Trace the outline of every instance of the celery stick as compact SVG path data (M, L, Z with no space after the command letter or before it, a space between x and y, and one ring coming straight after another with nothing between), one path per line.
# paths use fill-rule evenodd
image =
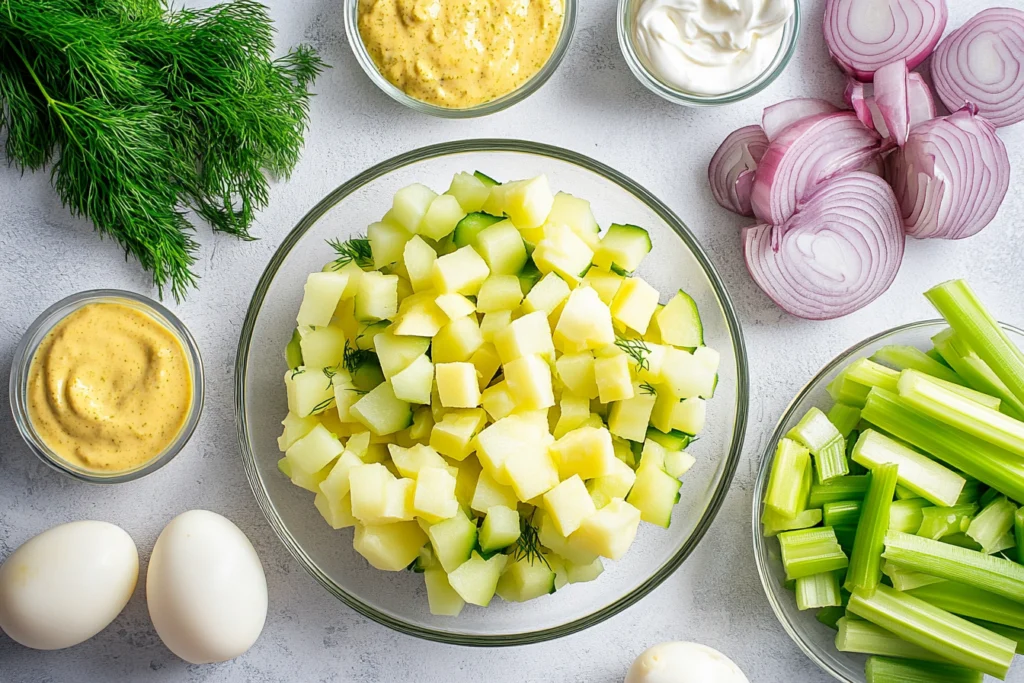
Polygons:
M905 591L924 586L946 582L946 580L928 575L917 571L905 569L888 561L884 561L882 567L883 574L889 578L894 588L900 591Z
M1002 381L1019 402L1024 402L1024 355L1008 337L1001 326L989 313L965 280L952 280L928 290L925 295L944 317L958 336L962 338Z
M990 488L981 495L977 501L980 508L983 508L996 499L1000 495L999 491Z
M975 352L950 328L932 337L933 343L942 356L961 377L966 380L969 386L977 391L1001 399L999 409L1007 414L1020 419L1024 416L1024 402L1019 401L1010 390Z
M891 532L886 535L884 557L897 565L986 590L1019 602L1024 602L1024 566L1005 559L921 537L897 532Z
M934 540L938 540L951 535L964 532L969 527L970 521L979 509L975 503L944 507L922 508L922 518L916 535Z
M843 437L848 437L860 421L860 408L842 403L835 403L828 413L828 419L836 428Z
M905 405L897 395L877 389L873 389L862 412L863 418L886 432L932 455L955 468L1017 500L1024 500L1024 460L983 441L933 419L920 415Z
M848 473L848 464L845 453L845 441L843 436L822 411L812 407L787 436L806 447L814 457L814 462L819 482L824 483Z
M849 592L858 589L873 590L878 584L881 578L881 567L885 536L889 525L891 507L898 474L898 466L894 464L880 464L871 472L871 483L865 497L850 559L849 568L844 586Z
M967 479L965 486L955 504L964 504L978 501L980 497L980 482L974 479Z
M885 629L868 621L843 617L836 624L838 631L835 641L836 650L847 652L871 655L881 655L892 657L924 660L945 661L942 657L905 640Z
M815 619L824 625L834 630L838 630L838 621L846 616L846 611L845 606L835 606L825 607L818 610L815 615Z
M959 395L926 379L924 375L911 371L904 371L898 385L899 394L903 401L918 412L948 424L1017 455L1024 456L1024 423Z
M934 347L925 352L927 356L939 363L950 367L949 365L939 352Z
M1015 513L1018 507L1004 497L999 497L990 503L975 516L965 533L980 545L983 551L989 554L1002 550L1010 546L997 547L1005 534L1013 529Z
M827 390L834 401L854 406L858 408L863 407L865 401L872 386L853 381L847 377L847 371L843 370L827 387Z
M895 495L896 499L901 500L920 499L921 496L907 488L898 484L896 488Z
M823 522L825 526L855 526L860 518L861 508L861 501L857 500L843 501L828 503L823 506Z
M1011 627L982 620L973 619L969 619L970 621L1017 642L1016 653L1024 656L1024 630ZM830 610L835 608L826 608Z
M783 532L778 535L782 560L786 573L787 580L793 580L819 573L844 569L850 562L837 541L833 529L828 526L809 529Z
M1020 562L1017 556L1015 538L1013 532L1009 530L997 539L992 546L987 549L989 554L999 554L1007 558Z
M988 621L1018 628L1024 629L1024 605L981 589L950 581L920 587L907 591L911 595L942 609L961 616Z
M873 656L868 659L865 668L866 683L983 683L984 676L981 672L950 664Z
M941 539L943 543L971 550L978 551L982 550L981 546L973 539L969 537L963 532L958 532L946 536ZM966 527L969 526L969 521L962 526Z
M847 608L850 612L890 631L900 637L946 659L955 664L987 673L1004 679L1013 659L1016 643L1011 640L883 584L879 584L873 594L861 588L853 592Z
M902 531L908 533L916 533L920 528L923 517L922 510L930 506L929 502L922 498L893 501L890 509L889 530Z
M849 475L831 480L827 483L814 483L811 487L808 508L820 508L826 503L862 499L866 493L870 482L870 477L866 475Z
M890 345L878 350L871 356L871 360L886 365L899 371L912 369L928 375L954 384L965 385L965 381L961 378L948 366L932 358L918 348L912 346Z
M845 373L848 380L870 387L878 387L891 391L895 391L899 376L898 372L868 359L863 358L855 361L846 369Z
M766 507L762 515L761 520L764 527L764 536L772 537L783 531L795 530L813 527L822 522L823 514L821 509L808 509L798 513L796 517L788 519L775 512L770 508Z
M841 605L839 580L836 572L830 571L803 577L797 579L795 588L797 605L799 610L804 610Z
M780 516L791 519L805 509L807 493L804 489L810 466L810 455L806 448L787 438L783 438L777 448L766 491L765 504Z
M848 555L852 552L854 545L857 528L856 526L842 526L833 528L838 542L842 550Z
M1024 507L1018 509L1015 515L1015 536L1018 558L1019 561L1024 562Z
M853 452L853 459L872 471L884 462L898 465L898 483L914 493L937 505L948 506L955 504L966 482L965 478L941 464L889 437L870 429L861 433Z

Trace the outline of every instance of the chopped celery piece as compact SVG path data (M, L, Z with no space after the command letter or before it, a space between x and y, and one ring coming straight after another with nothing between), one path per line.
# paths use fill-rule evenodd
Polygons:
M895 493L896 499L901 500L907 500L921 498L920 495L898 484Z
M834 531L841 548L849 555L853 550L857 526L841 526L834 528Z
M959 547L977 551L981 551L981 546L975 541L962 532L958 532L944 537L941 539L943 543ZM969 521L963 525L965 528L969 525Z
M904 402L918 412L946 423L996 446L1024 457L1024 423L993 409L979 404L926 379L919 373L904 371L898 385L898 392Z
M898 484L937 505L948 506L955 504L966 482L965 478L950 469L913 449L879 432L870 429L862 432L853 451L853 460L872 470L885 463L898 465Z
M832 398L837 402L854 406L859 408L863 407L869 392L872 387L852 380L847 377L847 371L843 371L827 386L827 390Z
M886 534L884 557L897 565L986 590L1019 602L1024 602L1024 566L1005 559L985 554L980 552L917 536L896 532Z
M806 447L814 457L814 462L819 481L823 483L847 474L849 470L845 452L845 441L842 434L823 412L813 406L787 436Z
M1016 653L1020 655L1024 655L1024 630L984 621L985 620L969 619L970 621L1012 640L1016 641L1017 645L1016 649ZM829 610L835 608L825 608Z
M896 371L867 359L859 359L851 364L845 371L846 379L870 387L876 387L895 392L900 374Z
M878 350L871 356L871 360L886 365L899 371L911 369L948 382L964 386L965 382L950 367L934 359L919 349L913 346L889 345Z
M1019 419L1024 418L1024 402L1018 401L1009 389L973 350L950 328L932 337L935 348L949 364L968 384L972 388L979 392L1000 399L1000 404L996 407L1007 414Z
M983 673L959 666L939 662L921 661L909 659L892 659L884 657L873 656L868 658L865 668L866 683L982 683L984 678Z
M836 650L846 652L893 657L927 660L944 661L941 656L934 654L928 650L907 641L879 626L866 620L845 616L837 621L838 632L835 641Z
M913 570L905 569L888 561L883 562L882 571L890 580L894 588L900 591L906 591L923 586L939 583L944 583L945 579L935 577L919 572Z
M849 565L848 559L837 541L834 531L829 527L815 528L783 532L778 535L781 551L782 560L786 573L787 580L793 580L819 573L844 569Z
M855 526L858 522L861 512L861 500L852 500L827 503L823 506L823 522L825 526Z
M833 606L822 608L816 612L815 619L820 623L834 630L838 629L838 623L840 619L844 618L846 614L846 610L845 606Z
M981 589L950 581L920 587L907 591L912 595L942 609L961 616L993 622L1024 629L1024 605Z
M828 413L828 419L836 428L843 437L848 437L860 421L861 415L858 407L841 403L835 403Z
M872 590L878 585L881 578L882 553L884 548L884 541L890 518L890 511L898 474L898 466L894 464L879 464L871 473L871 483L864 499L844 587L851 592L856 589Z
M823 514L821 509L806 509L791 519L785 518L766 506L761 519L766 537L772 537L783 531L803 529L816 526L822 522Z
M964 532L969 526L971 518L977 513L978 508L976 504L971 503L946 507L934 507L921 509L922 519L918 529L915 534L935 541L954 534Z
M873 389L862 412L864 419L892 435L934 456L940 460L1017 500L1024 500L1024 460L977 438L963 433L948 425L917 413L904 404L898 395L877 389Z
M809 479L810 467L810 456L807 448L788 438L784 438L779 443L772 466L764 502L774 512L783 517L792 519L806 507L807 496L806 483Z
M987 489L979 498L977 502L981 508L983 508L993 501L1000 495L998 490L993 489Z
M862 589L854 591L848 605L848 610L910 642L941 656L955 664L987 673L1004 679L1013 659L1016 643L953 614L880 583L873 593Z
M1024 507L1017 509L1015 516L1015 540L1017 549L1018 561L1024 562Z
M1005 549L1009 546L998 547L1003 536L1014 528L1014 517L1017 511L1017 506L1012 502L1001 496L991 502L974 517L965 533L980 545L983 551L990 554Z
M796 602L799 610L804 610L841 605L839 578L836 572L829 571L796 579L795 591L796 595Z
M926 355L936 361L948 367L950 367L949 365L943 357L934 346L932 348L925 352Z
M962 504L976 502L980 499L980 482L973 479L968 479L957 501L957 504Z
M827 483L815 483L811 486L808 504L808 508L820 508L826 503L858 499L862 499L867 491L870 481L870 477L866 475L849 475L837 478Z
M923 509L930 507L930 503L921 497L912 499L898 500L893 502L890 509L889 530L902 531L906 533L916 533L920 528L923 517Z

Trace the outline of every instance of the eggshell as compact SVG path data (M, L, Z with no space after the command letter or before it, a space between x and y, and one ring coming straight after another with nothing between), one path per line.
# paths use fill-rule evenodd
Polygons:
M11 554L0 567L0 628L15 641L33 649L52 650L74 646L94 636L108 626L124 608L134 590L138 577L139 561L137 549L131 537L118 526L103 521L78 521L54 527L28 540Z
M220 662L238 657L253 645L261 633L267 614L267 587L262 565L252 545L240 529L223 516L204 510L192 510L176 517L162 530L153 550L147 574L146 589L150 616L158 634L168 648L178 656L193 664Z
M697 643L687 642L668 642L651 647L640 655L632 664L625 679L625 683L750 683L739 667L723 654L714 649Z

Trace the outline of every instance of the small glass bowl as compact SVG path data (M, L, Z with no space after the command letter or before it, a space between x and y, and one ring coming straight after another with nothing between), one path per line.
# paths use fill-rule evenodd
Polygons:
M189 331L175 315L157 302L133 292L109 289L98 289L79 292L53 304L40 315L27 330L15 351L10 377L9 396L15 423L24 440L34 454L51 467L77 480L99 484L117 484L138 479L160 469L179 453L191 437L201 416L204 398L204 373L198 346ZM173 334L185 350L192 379L192 402L187 419L172 443L163 451L134 469L108 473L91 470L74 465L57 454L40 438L33 425L28 408L28 381L32 361L41 342L58 323L76 310L93 303L114 303L127 306L149 315Z
M540 88L556 71L567 51L575 29L577 14L577 0L564 0L563 23L559 39L545 65L532 77L513 91L493 100L467 108L451 108L435 105L412 97L390 82L381 74L362 40L358 25L359 8L360 0L344 0L344 26L351 48L358 62L369 78L386 94L396 101L416 111L439 117L456 119L480 117L492 114L512 106L527 98Z
M617 29L619 45L628 66L639 81L650 91L671 102L691 107L709 107L731 104L749 98L767 87L785 70L795 51L800 29L801 10L799 0L794 0L794 12L783 29L783 39L775 58L762 74L752 81L732 91L715 95L706 95L681 91L664 83L651 72L634 46L635 24L635 7L644 0L618 0Z
M930 338L949 326L944 320L935 319L901 325L868 338L843 352L823 368L796 396L783 415L766 445L762 455L753 494L752 517L754 553L759 577L772 608L783 627L799 648L826 673L845 683L866 683L864 670L866 655L837 651L834 644L836 632L815 620L815 610L798 611L793 593L785 589L785 576L777 539L764 537L761 531L762 504L777 443L803 416L812 406L826 410L833 402L826 389L827 385L846 367L856 359L868 357L884 346L891 345L914 346L923 350L931 347ZM1001 322L1011 340L1024 349L1024 331Z

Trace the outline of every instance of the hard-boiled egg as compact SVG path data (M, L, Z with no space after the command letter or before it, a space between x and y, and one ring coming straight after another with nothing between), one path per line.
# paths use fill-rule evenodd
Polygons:
M632 664L625 679L625 683L749 683L740 669L728 658L716 650L700 644L689 642L668 642L651 647L640 655Z
M267 613L267 584L261 563L252 545L240 529L223 516L204 510L192 510L175 517L162 531L154 547L148 568L146 588L150 616L158 634L168 648L182 659L195 664L218 662L238 657L252 646L262 631Z
M133 592L138 578L139 559L136 547L130 536L118 526L102 521L79 521L54 527L25 542L0 565L0 628L14 640L28 647L46 650L66 648L87 640L108 626L123 609Z

